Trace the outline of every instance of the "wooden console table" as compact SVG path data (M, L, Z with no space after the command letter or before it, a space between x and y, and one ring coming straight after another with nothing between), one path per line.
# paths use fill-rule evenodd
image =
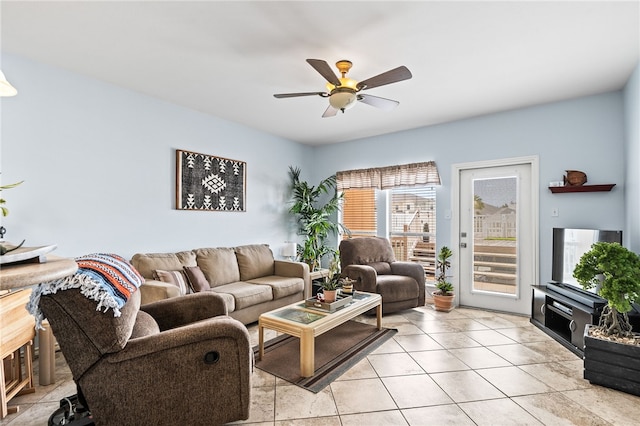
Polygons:
M19 407L7 407L8 401L16 395L35 392L32 369L33 343L35 336L35 320L25 308L31 293L31 286L71 275L77 271L77 265L74 260L55 256L47 256L45 263L33 263L3 264L0 271L0 297L0 418L4 418L7 414L17 412ZM39 362L40 385L46 385L53 383L55 355L53 351L53 338L50 327L45 323L45 330L39 333L40 344ZM24 346L24 370L21 363L20 351Z

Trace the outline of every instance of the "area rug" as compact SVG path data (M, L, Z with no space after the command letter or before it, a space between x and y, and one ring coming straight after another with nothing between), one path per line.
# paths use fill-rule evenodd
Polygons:
M286 335L282 335L270 340L265 343L265 355L263 359L258 361L258 346L253 348L256 359L256 367L262 370L315 393L320 391L398 332L396 329L383 328L379 330L373 325L363 323L355 321L349 321L315 338L315 373L313 377L304 378L300 376L300 346L298 338Z

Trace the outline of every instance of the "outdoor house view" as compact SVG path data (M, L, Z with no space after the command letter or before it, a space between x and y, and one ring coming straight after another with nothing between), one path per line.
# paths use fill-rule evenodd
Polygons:
M511 176L506 178L482 179L475 180L473 185L474 209L473 227L474 231L473 242L473 283L473 288L482 291L511 294L515 294L517 259L516 245L517 231L517 205L516 178Z
M436 220L435 214L436 208L436 196L434 186L422 187L400 188L382 191L372 189L356 190L347 190L343 192L342 222L350 230L351 237L380 235L378 226L382 223L389 225L389 236L395 256L397 260L416 262L423 266L427 280L434 280L435 274Z
M436 243L437 225L435 220L436 194L434 187L414 187L381 191L372 189L343 191L342 223L350 230L352 237L377 235L380 220L386 222L388 218L390 240L397 260L416 262L423 266L427 280L435 281ZM473 269L474 289L480 291L514 294L517 263L516 243L517 231L517 195L515 182L514 178L478 179L474 181L474 246L474 262Z

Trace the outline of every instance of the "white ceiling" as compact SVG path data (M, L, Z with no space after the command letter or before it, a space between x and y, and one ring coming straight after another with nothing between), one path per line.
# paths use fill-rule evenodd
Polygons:
M354 1L223 1L119 1L41 2L1 0L1 50L63 68L276 135L310 145L334 143L457 120L500 111L621 89L639 61L639 1L558 1L554 2ZM389 113L361 103L334 118L321 118L329 100L317 96L275 100L273 93L325 91L325 80L306 62L306 58L324 59L332 66L339 59L350 59L354 65L348 76L360 81L404 64L413 72L412 79L372 89L366 93L400 101L399 107ZM11 69L3 70L10 80Z

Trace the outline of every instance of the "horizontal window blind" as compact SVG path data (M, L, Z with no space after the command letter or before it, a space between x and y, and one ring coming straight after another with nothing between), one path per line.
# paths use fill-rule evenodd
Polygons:
M376 235L377 227L376 214L376 194L374 189L353 189L343 191L342 208L342 222L345 227L351 231L351 237Z

